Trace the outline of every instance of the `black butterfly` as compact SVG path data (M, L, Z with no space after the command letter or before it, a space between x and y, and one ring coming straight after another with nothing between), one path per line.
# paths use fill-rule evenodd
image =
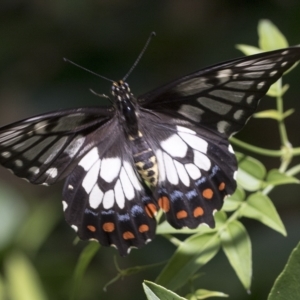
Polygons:
M112 84L113 105L109 107L91 107L57 111L27 119L0 128L0 163L18 176L27 179L30 183L48 185L67 177L63 192L63 206L66 220L77 233L81 239L96 240L105 246L115 246L122 255L126 255L133 246L139 248L154 238L156 225L155 216L158 209L162 208L169 223L176 228L188 227L193 229L203 222L214 228L213 212L221 208L225 197L233 193L236 187L235 177L237 166L235 155L228 141L229 137L240 130L255 111L259 101L266 93L271 85L300 58L300 47L288 48L235 59L209 67L186 76L136 98L132 94L127 83L121 80Z

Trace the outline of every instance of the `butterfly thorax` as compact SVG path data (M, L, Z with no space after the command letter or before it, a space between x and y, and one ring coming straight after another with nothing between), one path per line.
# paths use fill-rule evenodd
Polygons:
M158 178L157 160L153 151L147 142L139 128L139 123L137 113L137 109L135 104L135 100L133 95L130 91L129 85L121 80L113 83L112 88L112 95L114 96L119 118L121 125L124 129L124 132L129 142L134 162L137 170L140 175L145 182L154 188L157 184Z

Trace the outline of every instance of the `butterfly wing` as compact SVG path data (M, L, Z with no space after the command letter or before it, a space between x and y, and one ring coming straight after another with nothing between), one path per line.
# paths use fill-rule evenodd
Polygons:
M213 213L217 210L221 209L225 197L232 194L236 188L236 183L234 179L237 168L237 162L232 148L229 143L227 138L221 137L216 133L202 129L182 120L178 124L177 120L160 113L150 113L145 111L140 114L142 123L145 128L143 131L146 141L154 151L157 161L159 173L158 183L154 194L158 204L166 214L166 218L171 225L176 228L180 228L184 227L195 228L201 223L205 223L211 227L214 227L214 222Z
M84 154L97 143L105 145L104 150L108 143L109 135L104 135L106 127L113 132L113 128L109 126L110 120L114 114L111 110L98 108L80 108L49 113L17 122L0 128L0 164L9 169L16 175L25 179L35 184L43 184L47 185L52 184L68 175L73 169Z
M284 72L300 59L300 46L291 48L274 51L236 59L209 67L186 76L139 97L138 102L141 106L141 119L145 125L144 131L148 130L148 141L155 150L159 169L159 182L156 192L159 206L166 212L167 220L176 228L186 227L193 228L204 222L212 227L214 227L213 212L221 208L225 197L233 193L236 187L235 175L237 168L237 163L231 146L228 141L228 137L242 128L255 111L259 101L266 93L271 85L282 76Z
M138 98L138 101L142 107L171 116L171 117L181 119L206 129L227 137L239 131L256 110L259 101L267 92L270 86L275 82L296 62L300 59L300 47L291 47L289 48L267 52L235 59L209 67L178 79L168 84L143 95Z
M67 179L63 191L63 201L66 220L77 232L81 239L98 240L103 246L112 246L116 247L122 256L127 255L132 247L139 248L148 242L152 240L155 234L156 222L154 216L158 208L153 199L152 193L148 187L141 181L139 176L135 170L130 147L124 136L120 127L116 136L111 136L111 144L108 150L103 153L103 145L100 144L93 147L79 162L74 170Z

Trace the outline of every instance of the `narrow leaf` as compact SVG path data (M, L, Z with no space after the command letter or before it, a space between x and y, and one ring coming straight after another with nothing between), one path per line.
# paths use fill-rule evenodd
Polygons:
M284 226L272 202L269 197L263 194L258 192L250 195L241 210L239 215L246 217L258 220L267 226L277 231L286 237L286 231Z
M269 295L267 300L291 300L300 299L300 242L294 250L293 250L285 267L282 273L278 276L272 289Z
M258 118L268 118L278 120L278 121L282 119L282 115L276 110L264 110L266 111L262 111L254 114L253 117Z
M172 290L176 290L185 284L194 273L196 272L211 259L216 255L220 247L220 241L218 235L215 233L207 233L203 234L197 234L192 236L187 239L179 246L174 254L171 258L166 266L159 275L157 279L156 278L156 283L164 286Z
M91 241L83 250L81 253L76 266L73 277L73 285L72 298L70 299L80 299L79 296L83 277L86 270L91 261L99 249L100 247L100 243Z
M191 234L200 233L211 232L211 229L205 224L204 223L194 229L190 229L186 227L179 229L177 229L171 226L167 221L164 221L158 225L156 230L156 234Z
M227 226L225 230L220 233L222 247L230 263L246 290L250 289L252 273L252 261L251 242L247 232L243 225L238 221L231 221Z
M273 169L268 172L268 174L266 180L268 183L275 186L275 185L290 184L299 184L300 182L298 179L292 176L290 176L280 172L277 169Z
M288 47L288 43L285 37L280 31L270 20L264 19L260 21L258 25L259 45L260 48L265 51L269 51Z
M143 286L144 290L148 300L186 300L186 298L181 297L175 293L170 290L167 289L162 286L152 282L148 281L144 281Z
M212 291L204 289L198 289L192 294L188 294L186 297L187 299L192 300L199 300L206 299L212 297L221 297L225 298L229 296L228 295L224 293L215 291Z
M236 44L236 48L242 52L246 55L252 55L257 54L263 52L262 50L256 47L248 45L242 44L238 44L237 46Z
M5 272L8 283L8 287L9 299L18 300L45 300L47 299L37 273L30 261L25 255L20 252L13 252L8 258L5 262Z

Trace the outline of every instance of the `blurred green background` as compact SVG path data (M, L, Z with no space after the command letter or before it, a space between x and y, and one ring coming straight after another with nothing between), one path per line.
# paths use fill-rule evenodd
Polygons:
M138 95L178 77L211 64L243 55L233 47L239 43L257 45L257 22L266 17L276 24L286 37L291 45L300 43L300 2L296 0L245 1L187 0L158 1L94 0L78 1L55 0L49 1L21 0L0 0L0 126L37 114L64 108L102 104L106 99L100 99L89 92L90 87L98 93L109 93L111 84L62 61L64 56L85 67L114 80L122 79L138 55L151 31L156 31L157 37L153 39L143 58L128 80L134 94ZM64 221L61 203L62 183L49 188L31 185L0 168L0 300L4 285L13 291L13 300L22 300L30 283L24 284L23 278L27 277L40 284L36 299L69 299L74 269L79 256L86 243L73 244L75 234ZM300 186L283 186L276 189L270 194L286 226L288 234L286 238L254 221L243 220L252 240L253 252L253 284L250 295L245 292L222 252L202 269L203 275L195 280L196 287L222 291L229 294L232 300L250 299L265 299L273 283L299 239L300 213L299 194ZM142 279L154 280L160 269L158 268L119 281L103 292L103 286L116 275L113 258L118 253L113 249L102 247L88 269L81 288L81 299L145 299L141 283ZM159 236L154 241L139 251L134 251L125 259L116 257L122 268L159 262L168 259L175 249ZM299 87L300 71L299 66L284 78L292 86L285 96L285 108L296 108L296 113L286 120L290 141L295 146L300 146L300 91ZM264 147L277 149L280 145L275 121L251 120L238 137L250 143ZM279 166L279 160L256 156L270 169ZM260 110L274 107L274 100L267 98L260 104ZM32 268L32 277L25 273ZM186 291L182 290L179 294L184 295Z

